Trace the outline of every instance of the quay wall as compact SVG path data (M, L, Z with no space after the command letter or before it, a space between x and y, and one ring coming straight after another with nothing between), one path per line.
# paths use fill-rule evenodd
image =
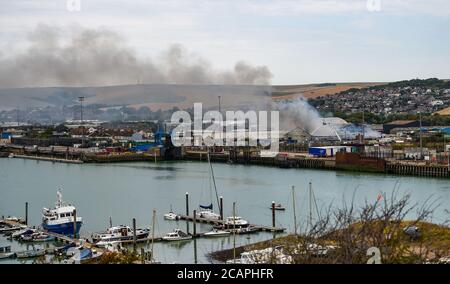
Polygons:
M382 173L386 172L386 162L384 159L378 158L369 157L365 157L357 153L338 152L336 155L336 169L347 170L367 172L377 172Z
M450 167L443 165L437 165L417 164L397 162L388 162L386 165L386 173L400 175L420 176L427 177L450 178Z
M304 156L287 154L274 157L261 157L254 152L248 151L238 151L230 153L211 153L210 157L211 161L216 162L244 164L279 167L282 168L298 168L340 170L383 173L397 175L404 175L443 178L450 178L450 167L446 165L431 164L424 161L418 162L419 161L409 162L369 157L365 157L357 153L337 153L336 158L313 158ZM6 157L11 153L17 158L37 159L56 162L77 163L83 162L88 163L111 163L122 162L143 161L152 162L171 159L176 160L188 160L207 161L207 151L176 151L176 155L169 155L172 157L167 158L168 155L162 151L159 153L124 153L108 155L99 155L92 153L88 153L75 151L64 148L65 150L54 149L50 147L33 149L22 147L10 147L0 146L0 157Z

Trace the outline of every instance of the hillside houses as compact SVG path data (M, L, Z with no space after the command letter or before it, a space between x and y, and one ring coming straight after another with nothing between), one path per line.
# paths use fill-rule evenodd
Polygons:
M445 88L433 87L412 86L394 87L387 85L383 87L356 90L354 89L336 94L319 97L310 101L319 111L329 111L333 112L338 111L349 113L360 112L369 112L375 114L379 114L388 115L394 113L400 113L407 114L420 112L427 113L432 113L441 110L450 105L450 90Z

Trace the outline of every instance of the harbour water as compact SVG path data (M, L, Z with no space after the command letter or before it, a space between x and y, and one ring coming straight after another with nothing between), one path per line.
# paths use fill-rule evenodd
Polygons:
M165 221L162 214L169 212L171 206L176 213L185 213L185 193L189 191L190 203L190 211L197 209L199 204L210 204L210 185L208 165L203 162L169 162L151 163L147 162L104 164L65 164L21 159L1 158L0 163L0 215L24 216L24 204L29 201L29 224L40 225L42 207L52 207L56 197L56 189L61 188L65 200L74 204L77 208L77 213L84 218L81 235L88 236L94 232L101 231L108 228L110 216L114 225L122 224L131 226L132 218L136 218L138 227L149 227L152 220L152 209L157 211L155 235L161 236L175 228L186 230L186 221ZM253 224L271 225L272 220L270 206L272 201L283 204L287 211L276 211L276 225L287 229L287 233L293 231L292 197L291 186L295 185L296 195L297 217L301 227L305 225L309 211L308 183L311 182L319 208L325 209L332 203L334 207L339 207L345 201L349 203L353 197L356 204L375 201L380 193L386 192L388 197L397 185L399 195L411 194L411 203L422 202L431 196L442 204L435 212L432 222L441 222L449 218L450 184L449 179L421 178L358 173L298 169L281 169L269 167L221 164L213 164L218 191L224 198L224 215L232 216L232 203L236 202L237 214ZM155 243L155 256L157 260L166 263L194 263L194 241L176 243ZM201 238L196 241L198 263L209 263L206 253L232 247L234 238L230 237L209 239ZM236 243L241 245L272 238L272 233L261 232L256 234L237 236ZM203 232L210 230L210 225L198 225L197 232ZM0 244L9 243L4 237L0 236ZM12 248L18 250L20 245L14 242ZM213 192L212 199L216 209L215 195ZM0 262L9 262L18 260L3 260Z

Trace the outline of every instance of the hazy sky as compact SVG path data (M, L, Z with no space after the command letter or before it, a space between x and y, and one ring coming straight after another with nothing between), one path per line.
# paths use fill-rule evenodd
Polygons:
M155 56L174 43L180 43L192 52L206 59L217 69L232 69L236 61L243 60L255 65L268 67L273 75L272 84L291 84L321 82L388 81L404 79L433 77L450 78L450 0L381 0L381 11L369 11L366 0L221 0L146 0L128 1L106 0L81 0L81 12L71 12L66 8L67 0L16 0L12 1L0 0L0 55L7 58L27 47L27 35L40 23L62 27L81 26L89 28L105 27L119 33L127 40L127 44L142 56Z

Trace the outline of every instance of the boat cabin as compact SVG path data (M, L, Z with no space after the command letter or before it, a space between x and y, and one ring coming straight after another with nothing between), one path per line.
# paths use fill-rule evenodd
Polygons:
M7 253L11 252L11 246L7 245L9 246L0 246L0 253Z

